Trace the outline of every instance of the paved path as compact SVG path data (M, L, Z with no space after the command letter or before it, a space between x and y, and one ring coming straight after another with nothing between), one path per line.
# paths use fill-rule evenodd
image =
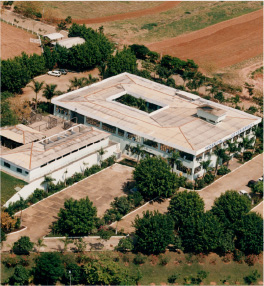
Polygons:
M7 250L9 245L18 240L22 236L29 236L32 241L35 242L41 237L49 233L49 227L53 221L56 221L59 209L63 207L65 200L70 198L77 199L85 198L87 195L89 198L97 208L97 215L101 217L109 207L114 198L115 197L124 195L123 188L123 184L132 178L132 174L133 168L132 168L118 164L112 166L60 192L53 195L26 209L22 213L22 225L27 227L27 229L18 233L8 235L7 240L3 246L3 251Z
M250 188L246 186L249 180L256 180L263 175L263 153L250 161L245 163L235 170L227 175L221 178L199 192L200 196L204 199L205 205L205 209L207 210L211 209L215 199L223 193L228 190L238 190L236 191L243 190L250 191Z

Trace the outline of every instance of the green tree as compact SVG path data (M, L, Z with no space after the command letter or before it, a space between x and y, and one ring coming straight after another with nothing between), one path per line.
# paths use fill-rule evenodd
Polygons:
M225 150L220 148L219 146L216 146L213 152L215 154L216 158L215 174L216 177L217 171L217 170L219 163L220 159L223 158L224 154L225 154Z
M46 84L46 85L44 89L43 95L46 99L50 101L50 105L51 103L51 99L57 94L55 90L57 87L57 85L55 84Z
M82 270L81 266L77 265L76 263L70 262L71 263L67 263L62 281L65 285L70 285L70 281L72 285L80 285L82 281ZM70 271L71 273L68 272Z
M18 118L15 112L10 108L10 104L8 100L2 100L1 103L1 116L0 114L1 122L1 127L8 126L12 126L18 124Z
M196 220L200 217L201 217L204 212L204 202L197 192L187 192L186 190L182 192L177 192L173 198L171 199L170 204L168 208L168 212L173 219L175 223L175 228L180 229L185 226L188 221L189 220L193 218Z
M246 255L249 254L258 254L262 252L263 248L263 220L260 215L253 212L250 213L242 216L241 220L237 221L235 225L235 229L236 237L237 237L236 244L237 248L244 252Z
M211 160L206 160L208 161L203 161L202 160L201 165L204 171L203 175L203 179L206 173L207 173L210 168Z
M58 233L72 235L86 235L90 234L95 227L96 215L97 211L92 202L91 202L87 196L85 199L75 200L71 199L64 201L64 208L61 208L58 214L58 221L53 224L53 230Z
M31 242L29 237L27 236L21 236L19 240L15 242L12 249L15 254L22 255L28 255L30 251L32 251L34 244L35 243Z
M137 164L138 164L140 156L143 154L144 154L144 146L137 144L135 147L131 148L132 152L132 154L136 154L137 156Z
M239 195L238 192L232 190L228 190L230 191L227 191L219 197L215 199L214 204L211 210L212 213L217 216L224 225L232 229L232 225L238 221L240 221L243 215L247 213L250 209L251 205L251 201L248 197Z
M131 285L135 283L135 281L130 281L132 280L125 269L121 268L117 262L115 262L109 258L103 257L98 258L100 259L95 259L89 262L84 266L85 278L88 285ZM126 283L129 282L131 283Z
M29 279L29 273L27 269L21 265L17 265L14 270L14 271L13 275L9 278L9 285L28 285Z
M100 164L101 166L103 159L103 155L108 151L105 150L101 147L97 152L100 157Z
M175 165L177 166L177 165L182 162L179 160L180 156L179 151L175 152L177 151L173 151L171 154L171 155L168 159L169 164L171 167L173 173Z
M202 253L208 253L216 250L219 246L219 238L222 232L223 232L223 228L221 223L216 216L215 216L210 212L206 212L197 218L193 217L189 218L186 222L183 228L180 229L179 233L182 240L182 244L185 251L189 252Z
M173 243L174 239L174 232L173 234L174 224L172 219L169 215L161 214L156 211L153 213L148 211L143 213L142 219L137 216L133 224L135 228L135 233L136 243L135 248L136 250L145 254L158 254L165 251L167 246L172 243Z
M36 94L35 103L35 110L37 110L37 105L38 97L37 97L39 92L43 89L44 89L43 84L44 86L44 81L40 82L36 81L33 79L32 81L33 85L28 85L35 93Z
M252 192L256 194L260 194L263 195L263 181L258 181L257 183L253 185L252 190Z
M133 240L129 237L125 237L127 238L122 238L119 242L116 248L114 248L118 251L126 253L126 252L131 251L132 251L134 247Z
M245 284L246 282L249 285L256 285L257 279L261 277L261 274L257 271L259 270L253 270L249 275L244 277Z
M135 73L137 69L136 57L132 51L129 49L125 48L121 51L116 53L116 55L110 57L107 64L107 68L105 73L105 77L110 77L124 72Z
M47 285L55 285L58 280L63 277L64 271L64 267L60 258L60 257L59 253L53 252L49 253L41 253L41 254L36 260L36 264L34 268L33 269L34 277L34 281L36 284Z
M55 181L55 179L50 176L45 176L44 179L44 181L40 184L45 185L46 185L46 189L47 193L49 192L49 188L51 187L53 181Z
M147 47L143 45L133 44L134 45L130 45L129 47L131 50L135 55L137 59L145 60L146 59L148 54L150 51Z
M178 179L175 174L171 173L170 168L166 162L162 158L158 157L149 157L151 158L146 158L140 161L140 162L136 167L133 173L133 177L136 182L136 186L142 195L146 199L150 199L154 198L158 196L168 197L172 195L178 187Z

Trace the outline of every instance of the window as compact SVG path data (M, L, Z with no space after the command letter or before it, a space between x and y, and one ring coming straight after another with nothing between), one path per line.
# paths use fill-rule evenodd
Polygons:
M22 173L22 169L20 168L16 168L16 169L18 173Z
M29 172L27 171L25 171L25 174L29 174Z
M124 133L125 134L124 130L118 128L118 134L120 137L124 137Z
M166 153L170 153L174 151L174 148L163 144L160 144L160 150Z
M55 159L54 159L50 161L47 163L49 164L55 161Z
M154 141L150 140L144 138L143 140L143 144L146 145L148 145L149 146L157 149L158 147L158 143Z
M87 147L85 146L82 147L78 149L81 150Z
M69 153L66 154L62 156L65 157L71 154Z
M137 135L127 132L127 138L132 141L140 142L140 137Z
M47 164L47 163L40 166L41 168L47 165Z
M105 123L102 124L102 129L108 132L113 133L115 134L116 132L116 127L113 126Z
M8 168L11 168L11 165L9 163L5 162L4 161L4 166Z
M180 157L184 159L189 161L193 161L193 155L189 154L185 152L180 151L179 154L180 152Z
M97 127L100 127L100 121L94 119L89 117L86 117L86 123Z

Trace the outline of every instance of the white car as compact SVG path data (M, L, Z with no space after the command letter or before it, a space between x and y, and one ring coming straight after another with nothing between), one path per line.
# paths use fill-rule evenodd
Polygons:
M244 195L248 197L250 200L251 198L251 197L248 192L244 190L240 190L239 193L240 195Z
M50 71L46 74L53 76L60 77L61 76L61 72L59 71Z

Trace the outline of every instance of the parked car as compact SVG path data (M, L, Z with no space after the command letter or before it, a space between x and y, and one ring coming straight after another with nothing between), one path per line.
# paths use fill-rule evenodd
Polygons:
M254 180L250 180L247 185L247 186L251 188L252 187L258 182Z
M65 69L58 69L59 73L60 71L62 75L65 75L69 72Z
M56 70L52 71L50 71L46 74L53 76L60 77L61 76L61 72Z
M240 195L244 195L248 197L250 200L251 198L251 197L248 192L244 190L240 190L239 193Z

